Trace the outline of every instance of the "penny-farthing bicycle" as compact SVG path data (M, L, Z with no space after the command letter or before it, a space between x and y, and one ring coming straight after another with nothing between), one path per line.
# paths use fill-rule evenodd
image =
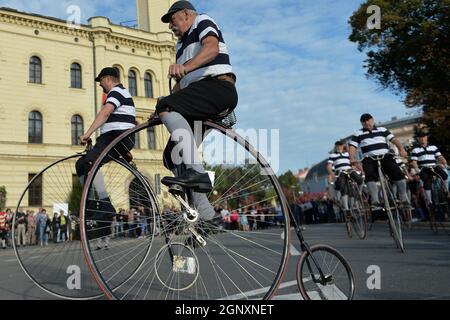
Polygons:
M34 176L30 181L19 199L13 221L13 244L16 256L21 267L28 277L40 288L51 295L65 299L84 300L104 297L103 293L92 278L86 263L80 240L80 228L79 209L82 187L75 172L75 162L88 151L92 145L88 145L85 151L67 157L50 164ZM70 215L66 215L67 225L67 232L63 235L63 230L57 228L55 223L50 223L48 231L46 225L37 225L35 230L37 238L33 244L22 245L22 241L17 242L18 228L16 224L19 208L32 208L35 212L35 219L39 220L38 215L39 207L46 208L50 221L53 221L53 215L59 213L59 209L52 210L59 207L70 211ZM30 199L37 193L41 193L43 203L37 207L30 206ZM86 225L89 230L94 229L96 221L87 221ZM137 180L133 182L134 189L142 189ZM140 195L131 193L130 199L137 199ZM124 281L118 281L115 288L120 287ZM135 267L138 268L144 259L142 258ZM105 176L109 177L110 173L105 169ZM127 179L126 174L120 178Z
M130 148L124 152L136 135L143 136L162 123L158 117L154 118L122 134L105 149L94 164L86 180L81 199L81 235L83 247L90 271L101 289L109 299L168 299L172 300L257 299L269 299L274 296L287 268L292 224L300 240L303 252L297 267L297 275L300 292L305 299L352 299L355 290L352 272L348 262L334 249L327 246L309 247L304 240L300 230L292 216L276 176L267 161L250 143L235 132L221 119L206 121L201 126L203 140L199 146L205 166L213 179L213 191L206 195L211 205L226 207L230 211L240 211L259 206L281 206L281 219L275 219L275 215L265 217L265 227L254 231L238 228L224 228L220 221L220 213L217 209L213 216L208 216L193 204L194 191L175 186L166 187L158 184L156 177L163 177L171 174L158 160ZM131 181L138 180L143 187L140 193L139 204L147 213L148 233L139 237L135 236L117 240L106 250L96 250L96 238L87 231L87 218L92 215L90 202L97 199L90 191L98 175L105 176L104 171L110 171L113 177L105 184L113 207L124 206L131 201L126 200L128 185ZM163 208L174 201L179 204L174 212L169 213ZM136 268L144 255L146 260L140 267Z

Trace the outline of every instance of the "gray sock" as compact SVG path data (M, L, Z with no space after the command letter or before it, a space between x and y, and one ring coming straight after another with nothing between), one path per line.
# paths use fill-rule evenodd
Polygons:
M98 171L94 179L93 184L96 191L99 196L99 199L104 199L108 197L109 196L107 191L106 190L104 179L103 175L101 171Z
M192 192L192 201L195 208L198 212L200 217L201 218L208 221L213 219L216 213L215 212L213 207L210 203L208 199L206 194L202 193ZM176 169L172 170L174 176L178 176L177 175Z
M368 182L367 185L371 196L372 202L372 204L377 203L375 204L379 204L378 189L377 183L375 182Z
M343 195L341 201L342 205L344 210L348 211L349 209L348 199L348 195Z
M407 187L406 180L402 180L398 181L395 181L394 183L398 188L400 199L401 202L408 202L407 189Z
M170 133L173 141L178 141L174 151L177 152L183 151L181 156L183 162L186 166L186 168L190 168L200 173L204 174L205 172L204 168L199 158L197 147L195 140L194 135L191 128L185 118L180 114L176 112L169 112L168 114L161 118L161 120L166 127ZM171 159L174 161L177 159Z
M432 203L432 197L431 190L425 190L425 194L427 203Z
M210 203L208 199L206 194L192 192L192 201L199 214L200 218L204 220L212 220L216 214L213 207Z

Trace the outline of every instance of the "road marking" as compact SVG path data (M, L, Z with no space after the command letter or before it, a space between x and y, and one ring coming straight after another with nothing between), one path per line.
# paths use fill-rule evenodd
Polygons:
M317 283L317 285L322 293L327 299L328 300L348 300L348 299L344 293L338 288L334 285L331 285L323 286ZM322 299L317 291L308 291L308 295L311 299L312 300L322 300Z
M296 247L291 244L290 247L290 252L291 256L299 256L302 254L295 248Z
M263 288L237 294L219 299L217 300L238 300L243 298L247 298L253 296L255 296L266 293L270 288L271 287L266 287L264 288ZM281 284L278 289L281 289L297 285L297 281L293 281L287 282Z
M304 300L300 293L296 293L294 294L290 294L284 295L276 296L271 300Z

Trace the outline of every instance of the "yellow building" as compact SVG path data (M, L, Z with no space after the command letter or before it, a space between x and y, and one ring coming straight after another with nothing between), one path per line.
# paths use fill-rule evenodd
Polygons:
M103 67L114 66L120 71L121 81L134 95L138 122L143 123L154 110L157 97L169 94L167 74L169 66L175 59L175 39L166 26L159 21L174 0L137 0L139 29L135 29L113 24L105 17L90 17L87 25L73 26L63 20L21 12L6 8L0 8L0 127L0 186L5 185L7 192L6 207L15 208L20 197L30 178L52 162L72 154L82 151L82 147L75 145L78 136L89 127L101 105L103 91L93 80ZM137 163L152 182L155 178L152 168L159 167L158 172L163 172L162 153L169 134L160 126L155 129L154 135L142 134L139 138L141 147L133 152ZM46 201L47 187L43 181L41 200L35 199L33 205L28 206L28 199L24 199L24 208L36 209L41 206L51 211L53 204ZM160 197L170 199L164 191ZM126 193L128 186L121 186Z

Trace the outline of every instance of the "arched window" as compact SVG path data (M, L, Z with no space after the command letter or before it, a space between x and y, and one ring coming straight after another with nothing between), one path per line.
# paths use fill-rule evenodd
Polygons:
M147 72L144 77L145 91L145 96L148 98L153 98L153 91L152 78L151 74L150 74Z
M31 206L42 206L42 202L43 186L42 175L39 175L33 182L29 187L28 194L28 205ZM35 178L36 174L30 174L32 173L28 174L28 181L30 182Z
M42 143L43 141L42 137L43 137L42 115L38 112L34 111L29 114L29 130L28 132L29 136L29 140L28 138L29 143Z
M119 67L112 67L117 71L119 82L121 78L121 72Z
M78 145L79 143L79 136L81 136L84 132L84 125L82 117L78 115L74 115L71 120L72 143L72 145Z
M130 70L128 74L128 81L129 91L132 96L137 96L138 92L137 91L137 81L136 72L132 70Z
M82 88L82 77L81 66L77 63L73 63L71 66L71 87L74 88Z
M147 130L147 134L148 148L151 150L156 150L156 143L155 128L153 127L149 127Z
M30 58L29 67L29 81L30 83L34 83L41 84L42 82L42 63L40 58L35 56L34 56Z
M138 131L135 135L135 149L141 149L140 135Z

